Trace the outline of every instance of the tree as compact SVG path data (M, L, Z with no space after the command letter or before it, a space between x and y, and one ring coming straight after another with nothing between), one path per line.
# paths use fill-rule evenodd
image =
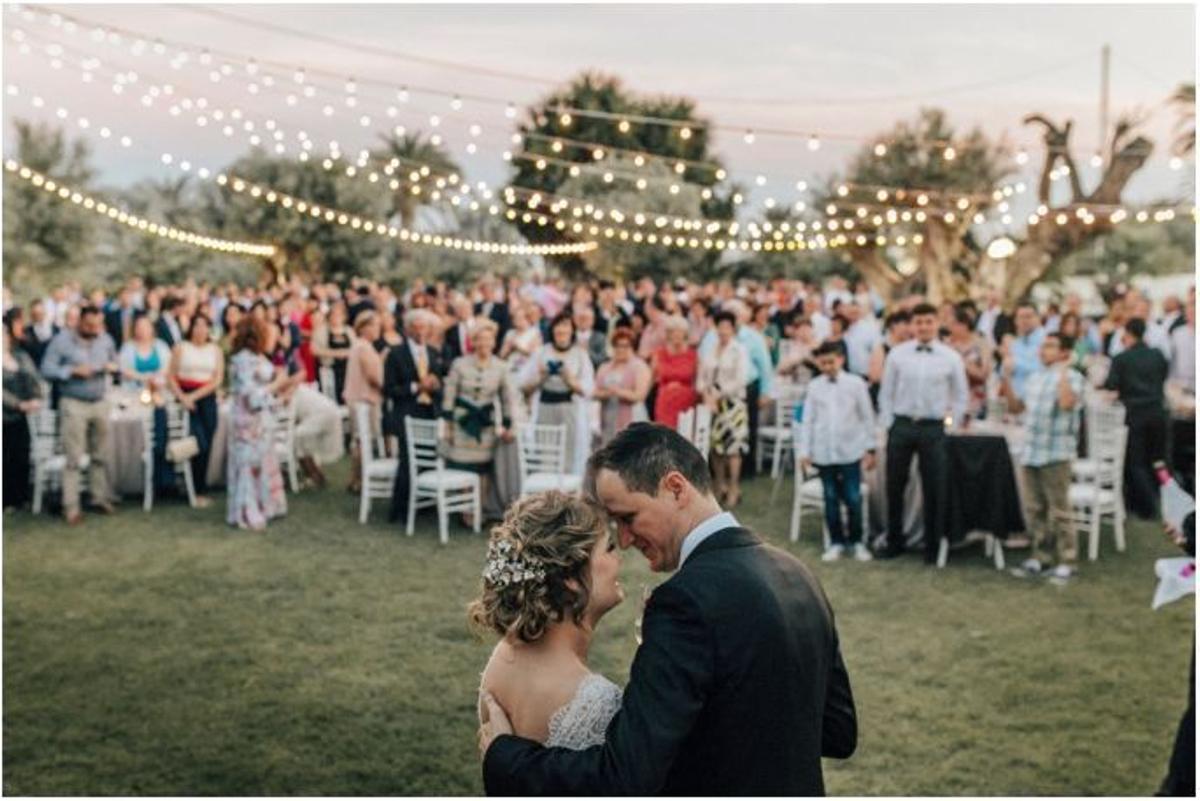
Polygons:
M596 164L593 147L635 150L661 157L713 164L713 169L688 164L682 174L670 172L659 159L651 159L636 173L657 186L677 183L683 191L689 184L701 193L707 188L711 197L699 198L699 214L710 219L733 219L732 188L721 185L715 170L721 165L709 149L708 125L696 115L693 102L683 98L641 98L627 91L617 78L586 72L528 109L517 130L522 134L524 152L532 158L514 158L510 187L563 196L571 176L571 163L581 171ZM591 262L606 270L619 266L630 275L678 273L685 271L712 272L720 254L701 250L677 251L667 260L659 248L624 248L620 261L592 257ZM667 214L670 205L656 205L664 193L634 193L631 179L623 175L610 184L588 181L572 185L584 195L569 195L589 200L611 197L619 190L627 208ZM593 237L518 219L514 223L530 242L587 241ZM588 271L590 262L577 255L558 259L558 266L570 275ZM637 117L652 117L689 122L690 137L683 137L678 126L637 123ZM564 143L560 152L553 148L558 138L589 143L585 146ZM600 112L597 116L576 114L564 116L564 108ZM619 161L609 152L600 162L611 166ZM547 164L539 170L535 157L545 156ZM623 131L622 121L632 120Z
M410 171L426 168L430 174L450 175L460 173L460 167L443 147L434 144L421 132L400 135L388 134L381 137L383 145L373 154L377 160L394 163L397 176L406 176ZM400 187L392 192L392 211L401 225L412 229L415 222L417 208L428 203L428 194L413 195L409 181L401 181Z
M920 245L913 245L927 295L935 302L967 296L972 283L979 250L968 233L974 216L990 207L992 191L1009 172L1006 147L989 140L978 128L961 137L950 125L943 110L923 109L913 123L902 122L857 153L844 179L832 179L819 206L834 205L844 214L854 214L860 206L869 210L868 221L884 211L879 204L903 208L913 215L923 212L924 222L914 222L905 229L922 236ZM886 250L875 244L875 231L860 225L857 234L847 233L847 252L860 275L886 299L909 286L911 277L902 268L906 251ZM965 208L958 205L957 198L971 195ZM875 148L882 142L887 150L880 157ZM888 193L885 200L877 198L881 186ZM845 183L845 195L834 189ZM857 236L866 235L861 245Z
M1177 136L1173 144L1173 149L1176 155L1185 156L1193 153L1195 145L1195 83L1186 83L1179 87L1170 99L1178 114L1176 125Z
M247 275L252 275L256 265L249 259L186 246L119 226L105 228L100 238L96 261L107 281L130 272L164 283L180 283L190 275L211 281L245 280ZM209 233L200 196L192 180L187 175L176 178L142 181L119 193L124 208L149 220L200 233Z
M3 263L9 284L30 291L41 290L60 283L90 265L95 231L95 220L92 214L82 210L50 193L6 172L4 178ZM69 141L63 131L46 125L17 120L14 124L16 139L16 160L47 177L76 189L85 190L94 177L89 148L84 140Z
M1070 149L1071 120L1059 127L1041 114L1026 117L1025 123L1042 126L1046 153L1038 187L1039 202L1047 207L1049 212L1027 228L1026 235L1006 265L1005 297L1010 301L1023 297L1032 285L1046 273L1055 261L1077 250L1114 227L1113 212L1120 204L1122 191L1132 177L1147 161L1153 149L1153 142L1136 134L1137 122L1129 117L1121 118L1115 126L1103 174L1090 194L1084 191ZM1059 162L1066 168L1070 183L1070 200L1064 205L1051 207L1051 172L1059 168Z
M209 230L230 238L269 242L278 248L275 256L263 263L275 282L290 274L345 281L352 275L380 273L395 255L393 241L324 219L300 213L279 203L267 203L225 187L209 186L203 194L203 215ZM341 172L325 169L321 164L268 156L259 149L231 164L225 172L232 181L235 177L328 208L382 223L393 213L390 198L376 187L346 176Z
M1189 216L1179 216L1168 222L1147 224L1130 221L1118 225L1110 232L1097 237L1094 248L1079 249L1056 261L1047 277L1061 277L1086 274L1105 275L1114 281L1122 280L1135 275L1172 275L1193 270L1195 257L1195 223Z

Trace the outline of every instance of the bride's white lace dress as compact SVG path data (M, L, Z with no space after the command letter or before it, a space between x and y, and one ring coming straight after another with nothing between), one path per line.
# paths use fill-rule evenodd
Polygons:
M599 674L589 673L580 683L572 699L565 705L554 712L548 725L547 747L562 747L574 750L580 750L604 743L606 728L621 706L623 693L618 686Z

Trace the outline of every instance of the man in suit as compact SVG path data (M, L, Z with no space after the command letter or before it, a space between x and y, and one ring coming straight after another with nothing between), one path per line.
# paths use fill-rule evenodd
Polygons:
M172 348L183 340L183 334L178 318L179 309L184 305L184 300L178 296L170 295L163 300L158 321L156 325L156 336Z
M597 368L608 359L606 335L595 328L595 315L593 309L590 305L577 305L573 310L572 316L575 326L577 344L587 352L592 362L593 367Z
M126 340L130 339L132 334L131 329L134 315L136 311L133 302L133 290L127 286L121 289L115 304L111 304L105 313L105 327L118 350Z
M40 365L43 356L50 342L59 330L48 313L42 299L34 299L29 306L29 318L21 344L35 364Z
M497 342L502 342L505 334L511 326L510 312L505 297L502 283L485 280L482 284L480 289L483 299L474 305L474 316L484 317L493 321L498 327Z
M455 298L452 304L452 309L456 320L455 324L445 331L442 353L443 360L448 367L459 357L471 352L470 329L469 325L472 318L472 305L468 299L460 296Z
M407 312L404 317L405 341L389 350L384 365L383 392L391 425L399 439L399 464L394 483L390 517L392 521L400 520L407 511L409 484L404 418L411 416L423 419L435 419L441 406L441 377L445 372L440 352L426 343L431 328L436 322L436 314L422 309L414 309Z
M720 509L712 493L708 467L699 452L676 431L656 424L634 423L590 458L588 487L616 523L619 545L638 548L655 571L675 573L652 594L643 611L643 641L635 656L621 709L608 726L604 744L580 751L551 748L512 735L506 715L491 696L485 696L486 720L480 733L485 789L495 795L823 795L822 757L848 758L856 748L857 726L852 694L829 604L815 578L798 559L767 544Z

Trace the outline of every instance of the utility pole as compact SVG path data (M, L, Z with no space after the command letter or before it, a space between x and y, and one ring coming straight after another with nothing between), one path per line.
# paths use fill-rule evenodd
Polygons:
M1101 69L1099 146L1098 150L1103 161L1103 166L1107 166L1109 158L1108 146L1109 88L1110 58L1111 54L1110 45L1106 43L1102 46L1101 55Z

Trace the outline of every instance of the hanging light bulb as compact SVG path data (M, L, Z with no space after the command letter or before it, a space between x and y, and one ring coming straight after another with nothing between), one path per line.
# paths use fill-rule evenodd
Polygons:
M454 95L450 102L451 109L455 111L459 111L463 108L463 103L461 99L458 95Z
M952 146L947 146L943 152L943 156L944 160L948 161L952 161L956 158L957 154L955 150Z
M679 135L681 139L685 140L689 140L692 136L692 130L688 127L684 126L679 131Z
M754 143L755 139L755 133L751 130L747 130L744 135L743 139L746 145L750 145Z
M568 113L565 112L560 115L559 121L561 126L565 127L569 127L572 123L572 116Z
M631 130L631 126L628 120L621 119L618 123L618 130L622 133L627 133Z
M887 154L887 146L883 143L877 143L874 148L874 153L877 157L881 157Z
M807 146L810 151L817 151L820 147L820 138L815 134L811 134L808 140Z
M1022 148L1017 153L1015 158L1017 165L1023 165L1027 163L1029 159L1028 153Z

